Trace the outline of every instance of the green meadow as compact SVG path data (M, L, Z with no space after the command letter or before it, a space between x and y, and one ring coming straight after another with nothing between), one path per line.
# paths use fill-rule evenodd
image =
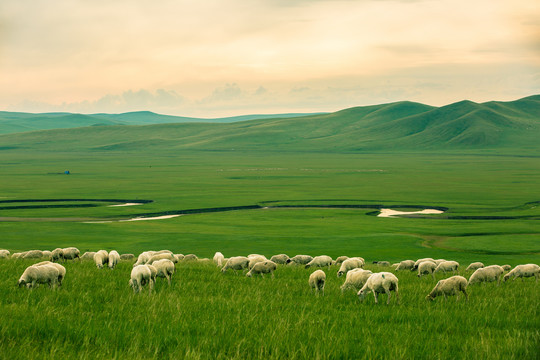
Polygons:
M303 118L252 121L227 124L172 124L137 126L100 126L0 135L0 248L19 251L75 246L83 252L104 249L130 253L163 249L210 258L219 250L227 257L259 253L269 257L278 253L364 257L372 271L380 270L370 263L377 260L396 261L429 257L459 261L462 275L468 263L507 264L540 263L540 171L537 110L538 96L513 103L455 104L444 109L409 103L362 108ZM538 359L540 338L539 304L540 286L532 279L470 287L470 302L438 299L432 304L424 299L435 283L430 277L417 278L412 272L399 273L401 305L375 304L371 295L361 304L353 291L342 295L336 267L328 270L325 297L311 294L307 282L310 270L280 266L274 278L249 278L231 273L221 274L213 264L179 263L172 287L159 280L154 293L133 294L128 285L131 263L122 262L117 270L99 270L90 262L68 262L64 287L54 291L42 286L32 291L15 287L19 276L32 261L1 260L0 291L0 357L7 358L187 358L191 359L266 358L401 358L452 359L468 357ZM375 217L381 208L409 211L432 207L447 208L443 214L400 218ZM182 216L162 220L124 221L134 218L178 214ZM142 205L119 207L110 205L151 199ZM454 132L465 119L469 121L460 134ZM447 121L457 111L461 121Z

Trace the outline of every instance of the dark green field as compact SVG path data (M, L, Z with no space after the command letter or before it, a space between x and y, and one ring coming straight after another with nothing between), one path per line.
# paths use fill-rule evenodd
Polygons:
M0 248L16 251L74 246L83 251L105 249L133 253L163 249L210 258L217 250L229 256L259 253L269 256L280 253L364 257L368 263L375 260L396 261L429 257L460 261L463 267L473 261L496 264L540 263L540 162L538 96L512 103L456 104L448 106L461 115L410 103L375 108L358 108L340 113L285 120L259 120L229 124L174 124L143 126L102 126L0 135ZM372 296L362 305L352 292L341 297L334 269L328 273L328 291L324 299L311 296L307 285L308 269L278 269L275 279L249 279L231 274L222 275L213 266L180 264L172 290L161 284L153 295L134 296L128 286L130 264L124 264L116 271L99 271L91 264L69 264L64 288L54 292L42 287L32 292L15 288L16 281L29 262L1 261L3 279L0 283L2 325L0 329L0 357L88 358L96 355L129 358L435 358L448 359L477 357L535 359L539 353L539 285L530 279L501 285L490 284L471 289L471 302L425 303L424 298L435 282L400 273L402 305L374 305ZM444 214L413 218L380 218L373 215L381 208L410 210L410 206L449 208ZM168 214L184 214L172 219L125 222L118 220ZM153 200L139 206L111 207L113 200ZM397 119L384 125L376 113ZM219 211L215 208L254 207L250 209ZM18 348L40 352L20 355ZM113 322L113 313L124 319ZM468 126L457 127L458 119Z

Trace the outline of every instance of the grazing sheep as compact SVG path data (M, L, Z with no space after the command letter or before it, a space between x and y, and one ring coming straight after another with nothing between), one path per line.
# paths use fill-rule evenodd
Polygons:
M145 251L138 255L137 261L133 264L133 268L134 267L145 264L150 258L152 256L157 252L154 251Z
M9 258L10 252L7 250L0 250L0 259L5 259Z
M120 257L119 253L115 250L112 250L108 255L108 265L109 269L114 269L119 261L120 261Z
M375 300L375 303L378 303L378 294L383 292L388 295L387 304L389 304L391 296L391 291L395 291L396 295L397 303L399 303L398 278L394 274L387 272L373 273L367 280L363 287L358 291L358 297L362 302L366 293L373 292Z
M506 264L504 265L502 265L502 267L504 271L508 271L512 269L512 267L510 265Z
M421 263L425 261L430 261L434 262L436 261L432 258L421 258L423 259L419 259L414 263L414 267L410 270L414 271L417 270L420 264Z
M59 286L63 285L62 284L62 282L65 277L66 271L65 267L57 263L56 263L49 261L43 261L32 265L34 266L51 265L55 267L58 270L59 274L57 280Z
M464 294L468 302L468 295L466 291L467 284L467 279L461 276L457 275L449 278L438 281L438 282L430 293L425 298L432 301L438 296L444 296L445 300L447 300L447 296L451 296L458 295L460 291ZM456 301L459 299L456 297Z
M504 272L503 268L498 265L491 265L491 266L480 268L476 270L469 278L469 285L472 285L476 283L497 281L497 285L499 285L502 276Z
M324 255L320 255L322 256L316 256L315 258L305 265L305 268L316 267L320 267L331 266L333 262L332 258L328 256Z
M296 255L288 260L287 263L288 264L306 265L307 264L314 258L308 255Z
M271 261L277 264L287 264L288 259L289 261L289 256L285 254L279 254L271 257L270 261Z
M268 273L272 274L271 275L273 279L274 275L274 272L277 268L277 264L270 260L266 260L266 261L256 263L246 275L248 277L259 274L263 277L263 274Z
M448 261L444 259L438 259L433 261L437 264L435 265L438 265L443 262Z
M448 272L456 272L458 271L459 263L455 261L446 261L439 263L434 271L434 273L441 272L441 271L445 273Z
M229 268L235 270L240 270L247 269L249 264L249 259L246 257L242 256L239 256L235 257L231 257L225 264L221 270L224 274Z
M160 254L155 254L150 257L145 263L145 264L149 264L151 265L155 262L160 260L165 259L172 261L173 263L177 263L178 262L176 257L172 254L168 253L162 253Z
M50 259L51 255L52 257L52 252L47 250L45 250L41 253L43 253L43 257L49 259Z
M131 274L131 279L129 280L129 284L132 288L135 293L140 292L140 291L144 285L149 284L149 292L151 292L154 285L154 281L152 277L151 269L146 265L138 265L132 269Z
M57 248L53 250L50 257L50 261L54 262L63 261L64 259L63 253L63 249L61 248Z
M26 268L18 282L19 287L25 286L28 288L32 288L36 287L36 284L49 284L49 287L54 287L57 283L59 275L58 269L54 266L50 264L43 264L45 265L35 266L33 265Z
M88 251L81 255L80 259L83 260L93 260L96 253L97 252L92 252Z
M176 256L177 262L178 262L182 261L185 257L185 255L183 254L174 254L175 258Z
M337 277L341 277L342 275L347 274L347 272L353 269L360 268L362 268L364 264L362 261L356 258L350 258L342 262L339 270L337 273Z
M98 269L104 268L103 267L104 264L108 264L108 252L105 250L100 250L94 254L94 261Z
M309 285L312 290L313 288L317 295L318 295L320 291L324 297L324 288L326 279L326 275L324 271L320 270L315 270L309 277Z
M21 257L24 259L38 259L43 258L43 252L40 250L31 250L26 252L25 252L23 256Z
M224 255L220 252L216 252L213 258L214 263L219 267L222 267L224 263Z
M535 276L535 282L537 282L540 277L540 267L536 264L526 264L524 265L519 265L509 272L504 276L504 282L511 278L514 280L519 277L523 278Z
M484 266L485 265L481 262L472 262L466 269L466 271L470 271L468 270L474 271L480 268L483 268Z
M343 264L342 263L346 260L350 258L347 256L341 256L337 257L334 264L337 265Z
M265 256L259 255L255 256L248 257L249 261L248 268L250 270L252 269L254 265L260 262L268 261L268 260Z
M185 258L184 256L183 261L197 261L198 259L198 257L196 255L192 254L187 254L189 255L185 255Z
M342 292L350 288L352 288L356 291L360 290L363 286L367 280L372 274L372 271L368 270L364 270L360 268L350 270L351 271L347 272L346 279L343 285L340 287Z
M151 273L151 277L154 283L155 284L157 277L158 270L157 269L155 266L147 264L146 266L150 269Z
M213 262L214 261L208 258L201 258L197 259L198 264L199 263L206 264L212 264Z
M11 259L18 260L16 259L22 258L23 253L19 252L15 252L17 253L13 253L11 257Z
M161 277L167 279L169 285L171 285L171 278L175 271L175 266L172 260L164 259L154 261L151 265L156 268L157 272L156 276Z
M248 259L250 259L254 257L263 257L267 258L263 255L259 254L250 254L246 257L248 257Z
M386 261L377 261L376 264L381 267L389 267L391 266L390 262Z
M433 273L437 266L434 261L422 261L418 266L418 275L416 276L420 277L425 274L431 274L435 281L435 277Z
M125 261L129 261L134 259L135 258L134 254L128 253L124 254L121 254L120 256L120 260Z
M80 257L80 250L74 247L63 248L63 258L66 260L72 260L76 259Z
M396 270L413 270L413 269L415 265L415 261L411 260L404 260L400 262L395 269Z

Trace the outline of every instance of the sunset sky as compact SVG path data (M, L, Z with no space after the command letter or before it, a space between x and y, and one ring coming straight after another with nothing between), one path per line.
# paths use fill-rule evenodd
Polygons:
M540 93L540 7L537 0L361 0L337 1L311 0L118 0L1 0L0 5L0 110L36 112L65 111L87 113L105 112L114 113L143 110L175 115L213 117L260 113L335 111L348 107L408 100L439 106L465 99L476 101L509 100Z

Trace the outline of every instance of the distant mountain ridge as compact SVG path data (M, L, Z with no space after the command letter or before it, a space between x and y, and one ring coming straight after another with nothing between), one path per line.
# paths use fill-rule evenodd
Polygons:
M289 118L317 114L322 113L297 113L275 114L256 114L216 118L203 118L163 115L148 111L141 111L116 114L99 113L93 114L83 114L64 112L40 113L32 113L0 111L0 134L14 133L32 131L95 126L128 125L145 125L169 123L201 122L216 123L225 123L258 119L277 118Z
M0 137L0 148L21 148L51 150L69 149L91 151L175 151L184 149L222 151L351 152L437 151L442 150L458 151L467 150L507 151L540 156L540 94L513 101L478 103L463 101L440 107L435 107L407 101L378 105L349 108L333 113L284 118L258 119L247 121L223 123L171 123L139 126L90 126L73 129L63 129L4 135Z

